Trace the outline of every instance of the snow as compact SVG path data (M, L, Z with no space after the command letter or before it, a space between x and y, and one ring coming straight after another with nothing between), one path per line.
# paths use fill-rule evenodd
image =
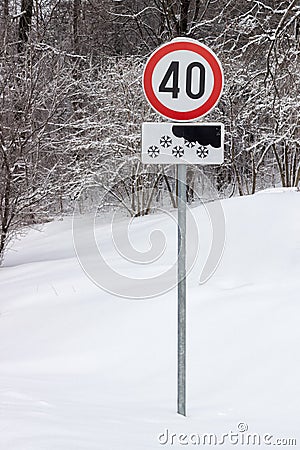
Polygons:
M208 251L211 231L202 206L192 210L201 230L200 255L188 279L188 343L187 418L176 414L176 332L177 309L175 288L162 296L146 300L132 300L116 297L101 290L85 275L77 260L73 246L71 218L47 224L39 230L31 230L25 238L15 243L0 271L0 450L136 450L195 447L191 442L187 446L180 443L179 434L237 432L238 423L248 424L248 433L270 434L277 438L296 438L300 442L299 418L300 378L299 346L300 336L299 318L300 220L300 194L292 190L276 190L222 202L226 220L226 245L220 265L207 283L199 285L200 272ZM172 248L164 256L164 267L168 258L174 265L175 228L171 217L161 216L136 219L131 239L137 249L148 248L144 240L154 226L164 231ZM111 257L119 267L131 274L138 269L125 260L118 262L111 241L109 224L98 223L96 230L106 249L106 258ZM165 432L176 433L173 443L161 444L157 437ZM229 449L233 443L216 447ZM86 232L82 221L82 236ZM298 448L287 444L284 448ZM239 443L235 448L246 448Z

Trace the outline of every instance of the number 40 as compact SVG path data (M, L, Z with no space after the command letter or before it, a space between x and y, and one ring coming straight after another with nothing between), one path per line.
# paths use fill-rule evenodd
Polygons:
M192 99L198 99L202 97L204 93L205 87L205 67L199 62L192 62L187 66L186 73L186 94ZM165 74L159 86L159 92L172 93L172 98L177 98L180 91L179 84L179 61L173 61L170 65ZM199 71L199 83L198 92L192 92L192 78L196 67ZM171 77L172 79L172 85L167 86L167 85Z

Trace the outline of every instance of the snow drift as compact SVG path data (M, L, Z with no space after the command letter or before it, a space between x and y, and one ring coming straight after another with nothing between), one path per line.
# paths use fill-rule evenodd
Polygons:
M188 279L188 380L187 419L176 415L176 289L153 299L136 301L117 298L101 290L88 279L78 264L73 247L70 218L51 223L38 230L31 230L25 239L15 243L0 270L1 295L0 310L0 391L1 419L0 448L14 450L128 450L157 449L165 447L182 448L178 434L241 432L237 426L243 422L251 433L269 434L277 438L299 438L300 364L298 354L300 331L298 320L300 309L299 299L300 241L300 194L292 190L276 190L242 198L235 198L222 202L226 220L226 242L224 254L216 272L206 284L199 286L199 275L209 248L211 230L203 207L196 207L193 212L200 226L202 238L199 257ZM138 218L134 225L134 245L143 249L145 233L154 225L162 229L169 238L170 253L164 258L174 258L175 250L172 240L176 229L168 216ZM99 223L96 231L106 246L108 257L130 274L129 263L117 260L111 247L109 225ZM157 437L167 431L176 434L174 441L164 444ZM245 448L238 444L234 448Z

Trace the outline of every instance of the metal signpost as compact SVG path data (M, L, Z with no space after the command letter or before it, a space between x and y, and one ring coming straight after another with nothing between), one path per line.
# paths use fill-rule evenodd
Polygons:
M177 341L178 342L177 351L177 412L182 415L186 416L186 165L184 164L178 166L177 176L178 184L178 289L178 336Z
M172 120L172 122L154 123L144 123L142 131L142 162L146 164L177 164L178 204L178 314L177 413L186 416L186 164L222 164L224 151L224 125L219 123L188 123L209 113L216 104L221 96L223 85L223 74L221 65L217 57L209 48L195 40L183 38L178 38L168 43L163 45L153 52L146 64L143 77L143 85L145 96L154 110L164 117Z

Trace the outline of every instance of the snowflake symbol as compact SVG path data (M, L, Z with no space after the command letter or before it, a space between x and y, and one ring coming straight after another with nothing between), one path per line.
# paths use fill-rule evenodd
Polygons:
M184 142L185 146L189 148L193 148L196 144L195 142L191 142L185 139Z
M184 155L184 151L182 147L180 146L175 146L172 151L172 154L177 158L179 158L183 156Z
M204 146L200 146L196 151L196 152L198 156L198 157L203 159L207 157L209 153L209 150Z
M167 148L171 146L172 142L172 141L171 137L164 135L166 136L162 136L160 140L160 145L165 148Z
M160 152L157 146L153 145L149 147L148 151L148 155L152 158L156 158L159 154Z

